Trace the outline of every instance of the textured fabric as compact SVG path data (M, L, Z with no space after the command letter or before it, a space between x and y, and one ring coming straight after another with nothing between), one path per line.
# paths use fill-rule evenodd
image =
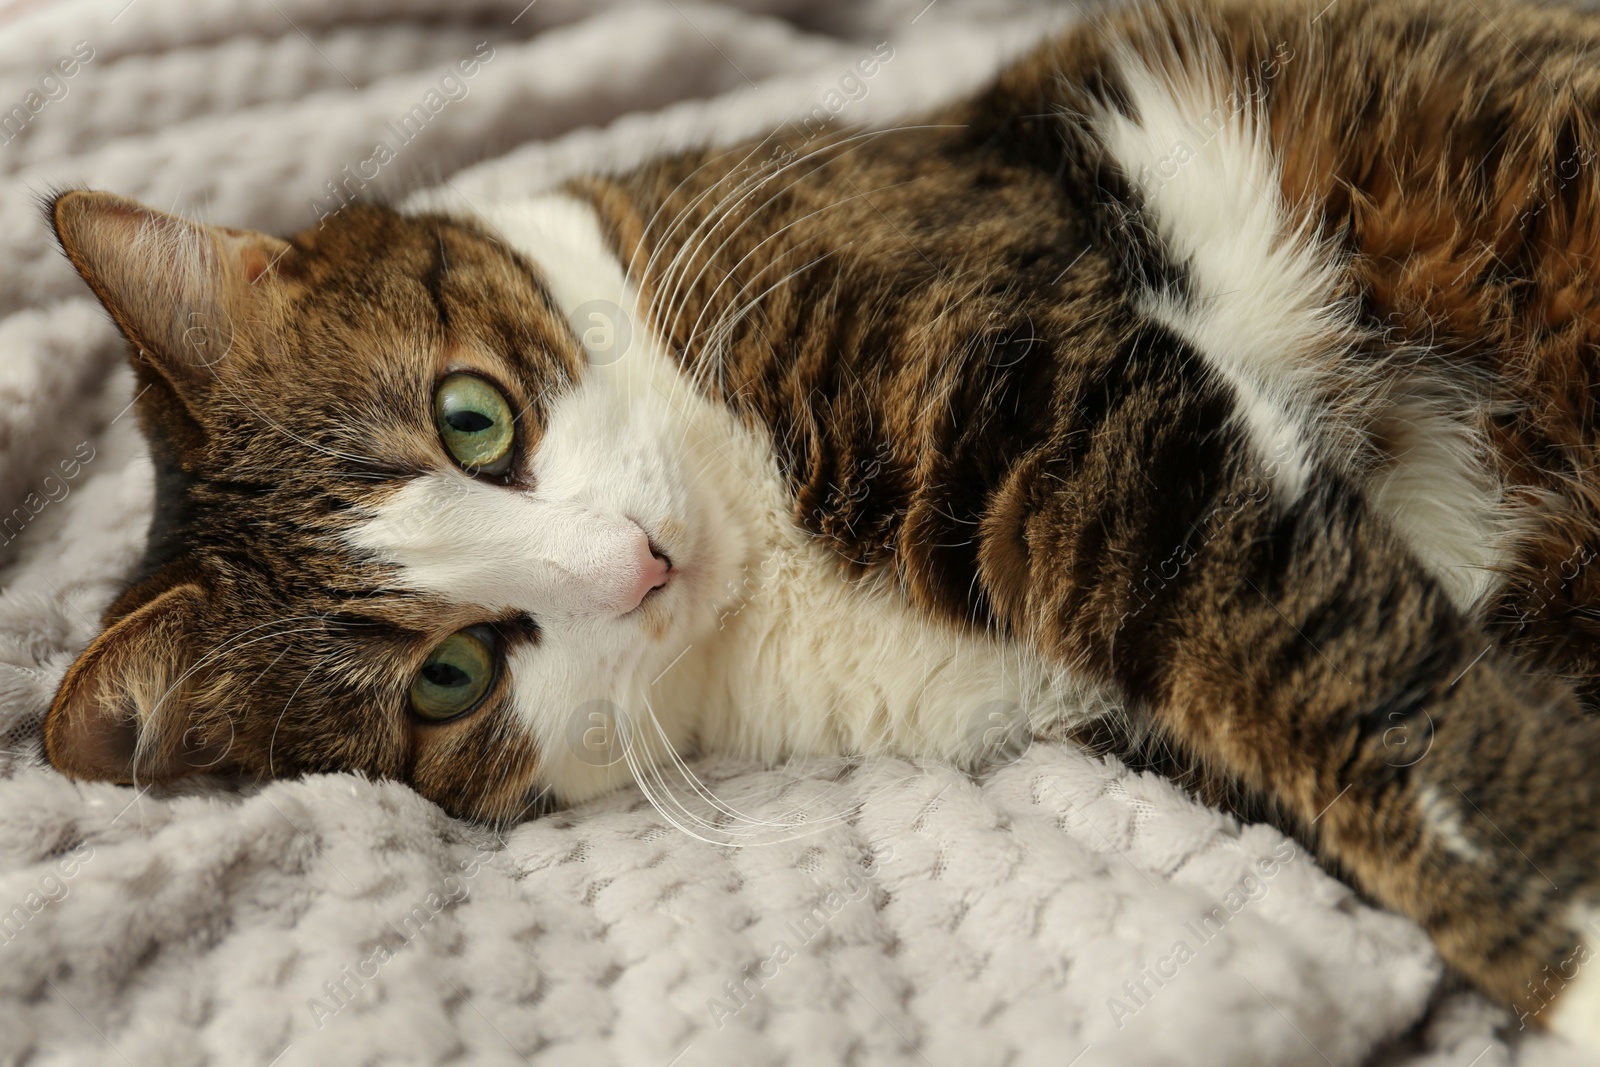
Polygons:
M139 556L152 478L128 409L132 386L115 333L51 243L36 198L59 184L98 186L220 222L286 233L313 223L328 186L372 154L373 142L482 40L495 55L361 195L392 198L437 182L469 200L525 192L586 169L617 167L691 140L733 140L810 111L879 40L893 40L896 54L839 113L843 121L879 122L973 87L1066 11L1018 0L612 4L564 0L109 0L23 3L0 9L0 116L22 104L27 128L0 145L0 966L0 1063L61 1064L873 1064L1559 1064L1573 1055L1546 1040L1507 1047L1493 1031L1507 1016L1469 994L1440 994L1438 960L1415 925L1364 905L1278 832L1208 811L1165 782L1043 743L982 780L896 761L756 768L709 760L696 765L716 804L677 788L701 820L685 832L631 791L497 835L451 820L402 786L332 775L244 790L202 780L163 794L68 782L41 763L38 726L57 681ZM51 64L83 40L95 51L80 71L33 98Z

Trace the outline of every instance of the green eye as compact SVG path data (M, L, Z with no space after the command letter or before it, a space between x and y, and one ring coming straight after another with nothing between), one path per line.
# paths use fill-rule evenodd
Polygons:
M485 380L472 374L457 373L445 377L437 388L434 400L434 413L441 440L456 462L469 473L503 474L510 468L515 422L505 397Z
M473 708L483 697L493 680L495 663L492 631L485 627L473 627L452 634L439 643L425 660L410 688L409 695L411 708L421 719L437 721L453 718Z

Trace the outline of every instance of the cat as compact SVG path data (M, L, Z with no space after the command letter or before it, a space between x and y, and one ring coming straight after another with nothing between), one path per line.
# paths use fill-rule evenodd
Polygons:
M1103 14L1049 39L968 99L893 129L778 130L756 145L689 152L515 202L394 209L355 202L291 239L194 223L107 193L70 189L47 204L61 247L132 344L139 414L158 475L155 513L143 564L61 684L44 726L48 759L75 778L155 783L206 770L264 777L343 769L402 780L460 817L507 821L633 783L667 806L667 770L694 751L786 758L888 752L982 768L1018 736L1062 739L1105 728L1136 751L1165 750L1287 827L1369 898L1418 921L1453 968L1522 1017L1600 1048L1600 726L1600 577L1588 563L1600 548L1599 277L1600 20L1577 12L1489 0L1185 1Z

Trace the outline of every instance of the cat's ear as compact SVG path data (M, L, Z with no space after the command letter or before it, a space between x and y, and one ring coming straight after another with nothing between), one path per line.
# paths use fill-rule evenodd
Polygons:
M74 778L139 783L167 781L194 773L231 771L226 744L198 737L192 719L192 670L196 637L203 627L204 595L198 584L176 584L111 625L93 641L66 673L45 721L45 751L53 766Z
M144 358L181 397L204 386L236 340L236 331L254 318L252 303L262 280L290 248L286 241L260 233L203 225L146 207L132 200L104 192L74 190L57 195L48 207L58 240L70 260Z

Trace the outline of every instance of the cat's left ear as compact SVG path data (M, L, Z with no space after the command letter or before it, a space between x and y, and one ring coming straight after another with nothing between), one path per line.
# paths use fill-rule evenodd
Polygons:
M218 738L195 719L195 636L205 628L205 594L197 582L187 580L162 591L108 626L68 669L45 720L45 754L53 766L74 778L128 783L168 781L201 772L228 773L235 768L230 756L231 736Z
M48 207L61 248L139 352L137 357L161 375L180 397L204 387L234 342L236 329L254 318L252 305L262 283L291 246L286 241L261 233L204 225L147 207L135 201L104 192L75 190L59 194Z

